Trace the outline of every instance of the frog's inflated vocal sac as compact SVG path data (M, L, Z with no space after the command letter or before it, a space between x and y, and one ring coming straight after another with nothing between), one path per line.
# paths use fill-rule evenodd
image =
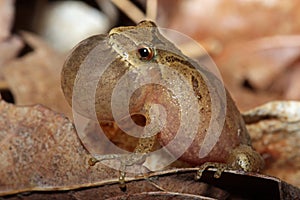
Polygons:
M150 21L142 21L136 26L120 27L112 29L108 35L101 35L93 36L83 41L75 47L65 63L62 72L62 85L63 91L68 102L72 105L72 96L77 74L83 64L91 66L89 74L92 82L94 71L98 71L97 67L104 63L108 65L102 75L97 82L94 107L97 115L98 121L114 121L111 106L111 98L113 90L116 85L118 80L130 69L134 69L142 73L145 63L160 64L169 68L186 78L197 98L198 112L201 118L198 123L197 133L188 149L180 156L179 160L186 162L193 166L204 166L203 168L211 166L232 169L238 169L246 171L257 171L263 167L263 161L259 154L252 149L250 139L243 120L229 93L225 90L226 96L223 100L218 96L211 94L205 80L219 80L211 73L203 69L201 73L195 68L196 62L186 56L171 42L161 35L154 23ZM134 92L130 99L129 110L131 114L139 114L145 116L146 120L150 120L149 113L149 105L154 103L162 105L165 109L167 114L166 122L167 128L163 128L160 132L153 136L141 139L135 151L145 153L151 151L154 141L158 141L161 146L165 146L174 139L179 126L180 118L180 110L177 97L161 86L157 84L155 85L145 85ZM200 158L199 153L202 144L207 132L212 115L217 115L218 113L212 112L212 97L226 102L221 104L226 113L223 128L217 142L209 153L204 157ZM82 95L77 99L73 99L73 102L80 104L81 112L88 117L89 113L89 108L85 108L85 104L86 100L94 97L88 97L88 88L81 91ZM163 81L169 77L167 70L158 69L159 72L157 78ZM94 59L86 59L96 48L100 48L101 55L93 55ZM177 148L168 149L169 152L176 154ZM109 57L115 57L111 62L104 62ZM174 83L175 87L181 88L181 86ZM89 83L88 79L86 85L87 88ZM153 76L148 72L147 76Z

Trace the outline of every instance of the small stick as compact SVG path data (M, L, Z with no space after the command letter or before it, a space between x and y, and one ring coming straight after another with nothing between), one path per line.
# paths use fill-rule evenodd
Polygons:
M208 54L203 46L203 49L198 47L194 45L198 43L192 42L188 42L186 43L180 44L180 46L179 47L182 52L188 56L193 58L200 57L207 55L208 55Z
M115 25L117 20L118 15L117 11L118 12L116 7L115 7L111 1L105 0L95 0L98 5L101 9L103 13L105 13L107 17L108 17L111 24L111 25Z
M146 9L146 18L150 20L155 22L156 21L157 13L157 0L147 0Z
M145 19L146 17L144 13L131 2L128 0L111 0L112 2L113 3L122 11L132 20L136 23L137 23Z

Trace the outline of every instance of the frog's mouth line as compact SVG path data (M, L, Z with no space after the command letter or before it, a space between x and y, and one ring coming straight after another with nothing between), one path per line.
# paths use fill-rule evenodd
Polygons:
M125 67L134 67L134 64L130 62L128 58L129 58L129 56L127 52L123 46L118 44L119 43L113 42L111 40L111 36L109 36L109 38L108 42L111 47L112 47L113 51L115 51L117 54L117 58L119 58L125 63L123 64L127 66Z
M133 63L129 58L129 54L128 54L126 49L122 46L116 43L114 43L109 40L109 44L110 44L114 52L115 51L118 55L116 56L122 60L120 61L123 61L125 66L129 68L137 68L136 63ZM148 60L143 60L139 59L140 63L140 64L145 63L145 64L150 62L146 61ZM157 54L156 50L155 52L154 50L154 54L153 58L155 58ZM138 48L137 46L136 48L136 54L138 54L137 50ZM136 55L137 57L138 57L138 55Z

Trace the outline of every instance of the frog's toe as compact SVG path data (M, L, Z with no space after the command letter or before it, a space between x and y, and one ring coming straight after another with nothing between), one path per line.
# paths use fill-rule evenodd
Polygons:
M88 164L91 166L93 166L98 162L99 162L101 161L93 157L88 160Z
M223 168L217 168L217 170L214 174L214 178L220 178L222 173L223 173L225 169Z
M203 164L199 167L199 168L197 172L196 177L197 180L200 179L204 171L209 168L216 168L217 170L214 174L214 178L220 178L221 175L224 170L228 168L228 165L224 163L217 163L211 162L207 162Z

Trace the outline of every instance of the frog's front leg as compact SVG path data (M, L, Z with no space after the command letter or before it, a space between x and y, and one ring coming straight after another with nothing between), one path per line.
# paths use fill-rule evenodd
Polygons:
M119 179L120 189L123 191L127 190L126 189L125 179L126 175L126 168L135 164L142 163L146 160L145 154L135 153L131 153L133 154L116 154L100 155L96 155L93 157L89 159L89 164L90 166L94 166L97 163L106 160L118 160L120 161L119 174L118 181Z
M151 136L153 137L140 138L138 144L133 153L127 154L114 154L100 155L96 155L92 158L89 159L89 165L92 166L96 164L98 162L100 162L104 160L111 160L115 159L120 161L119 176L119 181L121 190L124 191L126 190L126 185L125 181L126 173L126 168L133 165L143 163L145 162L147 154L151 151L153 146L155 142L156 136Z
M140 138L137 146L135 149L133 154L130 154L130 156L125 162L121 162L120 172L119 177L119 181L121 190L126 190L125 178L126 176L126 168L127 166L131 166L135 164L144 163L146 159L147 154L151 151L153 146L155 142L156 137L155 136L151 136L153 137Z
M203 164L198 168L197 176L196 174L196 179L200 179L202 175L202 174L206 169L211 168L216 168L217 170L214 174L214 178L219 178L224 170L228 169L228 164L224 163L211 162L207 162Z

